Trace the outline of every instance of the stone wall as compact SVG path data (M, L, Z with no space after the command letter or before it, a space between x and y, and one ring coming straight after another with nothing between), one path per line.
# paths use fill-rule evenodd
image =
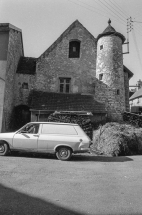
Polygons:
M71 93L94 93L94 84L93 86L95 76L96 64L96 43L94 38L90 34L87 30L79 25L78 25L70 31L65 37L63 37L61 41L55 45L55 46L50 53L48 50L38 59L37 65L36 78L36 82L35 89L40 90L51 92L59 92L59 77L67 77L71 78ZM69 41L76 39L81 42L80 49L80 58L69 58Z
M12 110L13 112L15 94L14 90L15 76L16 71L20 56L23 56L23 50L22 37L21 32L10 28L9 31L9 42L8 46L7 65L6 71L5 90L4 102L3 117L3 126L2 131L8 131L10 128L10 123L12 115Z
M17 73L15 79L15 98L14 102L15 106L22 105L27 105L28 107L28 101L30 90L31 92L34 88L36 76L34 75L25 74L21 74ZM28 84L28 88L27 89L23 88L23 84L26 83Z
M5 83L6 68L7 64L7 51L8 47L9 33L7 30L8 29L3 29L3 27L0 27L0 131L1 133L2 125L3 113L4 99Z
M125 94L125 103L126 107L125 105L125 110L129 112L130 111L129 98L129 80L128 73L126 72L124 72L124 80Z
M119 37L112 35L108 35L110 36L105 36L99 39L97 45L97 58L96 75L97 79L99 79L101 74L102 74L102 80L99 81L96 88L96 93L97 99L102 101L105 102L108 113L108 118L112 120L119 120L123 119L121 113L123 113L125 109L125 99L124 78L123 64L122 47L122 41ZM100 48L103 44L103 48L101 50ZM101 84L99 83L102 82Z

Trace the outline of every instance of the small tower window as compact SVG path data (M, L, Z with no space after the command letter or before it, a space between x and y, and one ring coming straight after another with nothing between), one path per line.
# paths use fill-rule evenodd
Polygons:
M80 41L70 41L69 44L69 58L79 58L80 56Z
M100 50L104 49L103 48L103 45L100 45Z
M118 94L116 95L120 95L120 90L118 88L116 93Z
M25 81L22 85L22 89L28 89L28 83L25 83Z
M99 80L102 80L103 78L103 74L101 74L103 73L99 74Z

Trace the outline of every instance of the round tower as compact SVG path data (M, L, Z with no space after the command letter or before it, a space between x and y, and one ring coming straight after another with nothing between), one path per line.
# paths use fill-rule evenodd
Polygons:
M124 112L125 108L125 96L124 81L123 60L122 45L125 41L125 37L121 34L115 31L115 29L111 26L111 22L109 18L108 25L108 26L103 32L103 33L98 35L97 40L97 50L96 71L96 76L99 81L99 86L98 94L100 95L100 99L105 102L108 114L108 117L112 120L121 120L122 118L122 112Z

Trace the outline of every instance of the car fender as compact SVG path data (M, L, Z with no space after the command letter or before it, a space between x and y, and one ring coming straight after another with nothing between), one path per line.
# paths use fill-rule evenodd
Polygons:
M4 139L0 139L0 145L4 143L6 143L11 150L12 146L8 141Z
M70 145L66 144L62 144L62 145L59 144L54 147L54 151L57 152L57 148L62 147L67 147L71 149L73 153L73 149Z

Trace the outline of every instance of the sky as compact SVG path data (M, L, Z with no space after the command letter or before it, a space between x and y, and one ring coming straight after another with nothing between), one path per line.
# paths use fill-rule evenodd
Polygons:
M132 71L134 75L130 80L130 86L135 86L140 78L142 81L142 0L0 0L0 23L9 23L21 29L23 37L24 53L26 57L39 57L75 20L77 20L96 38L99 34L103 32L108 25L109 17L111 20L111 24L115 29L126 37L126 42L129 37L129 54L124 54L123 56L124 64L128 69ZM125 44L123 47L123 52L127 52L127 45ZM129 21L131 16L131 22ZM127 35L127 30L129 32Z

